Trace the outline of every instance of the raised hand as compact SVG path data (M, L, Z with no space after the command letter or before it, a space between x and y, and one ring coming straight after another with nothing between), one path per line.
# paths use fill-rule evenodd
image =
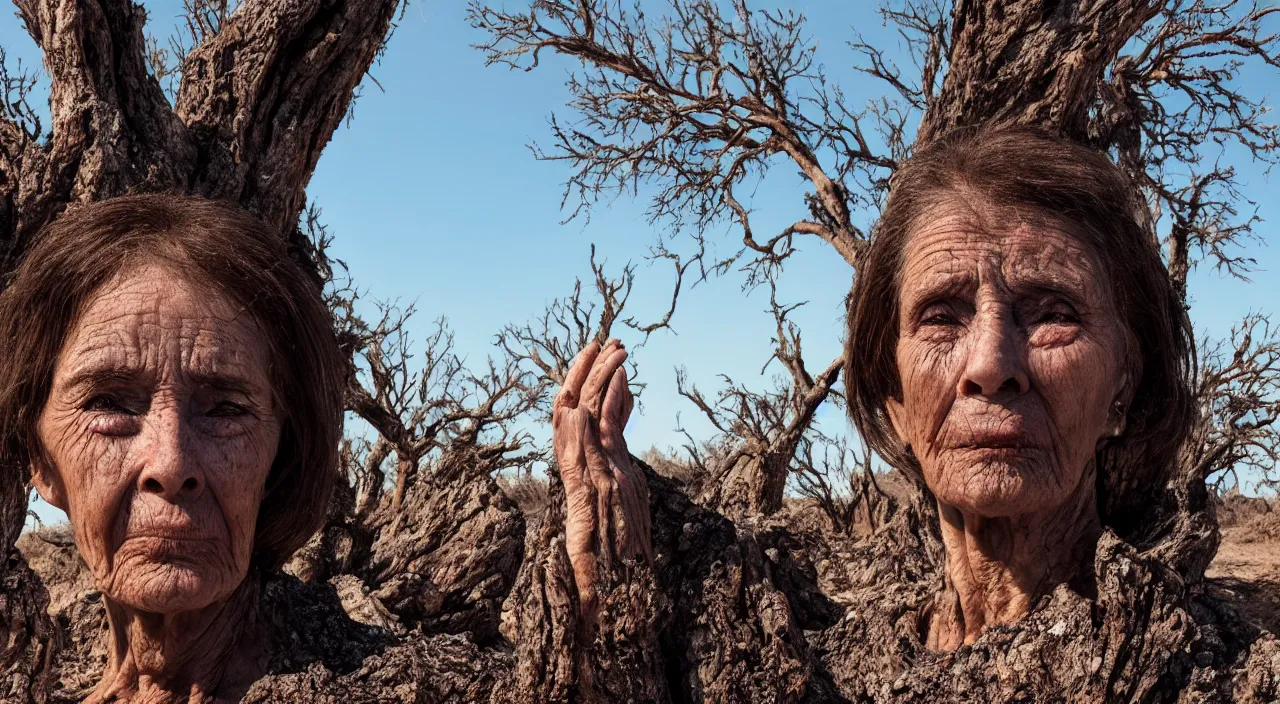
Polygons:
M622 434L634 403L622 364L628 354L619 341L612 339L602 345L594 340L578 354L553 405L553 440L559 471L567 496L566 543L583 612L589 619L594 616L600 568L609 566L615 558L639 558L652 561L648 488L642 472L632 461Z

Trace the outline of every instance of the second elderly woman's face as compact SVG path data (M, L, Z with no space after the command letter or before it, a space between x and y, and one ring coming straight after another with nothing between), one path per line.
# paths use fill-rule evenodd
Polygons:
M903 398L889 402L891 420L920 462L926 483L941 502L983 517L1008 516L1050 509L1064 502L1079 485L1101 439L1113 432L1118 421L1113 406L1126 401L1125 338L1106 277L1095 254L1078 240L1050 225L1020 223L1015 212L994 209L975 218L966 207L937 207L909 236L900 282L898 364Z
M45 498L69 511L79 549L103 592L118 601L145 611L168 613L200 608L227 596L242 582L249 568L258 508L279 441L281 423L272 400L268 352L259 329L249 315L218 293L162 265L145 265L117 276L87 302L64 342L38 430L45 457L35 465L36 482Z

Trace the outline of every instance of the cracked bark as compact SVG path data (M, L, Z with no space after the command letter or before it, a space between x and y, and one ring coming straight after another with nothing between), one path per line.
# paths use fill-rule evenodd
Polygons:
M917 144L924 144L957 127L992 122L1036 126L1082 142L1088 142L1089 111L1097 99L1107 66L1113 62L1126 42L1159 11L1162 4L1148 0L1012 0L998 3L987 0L956 0L952 16L950 63L940 92L929 105L917 135Z

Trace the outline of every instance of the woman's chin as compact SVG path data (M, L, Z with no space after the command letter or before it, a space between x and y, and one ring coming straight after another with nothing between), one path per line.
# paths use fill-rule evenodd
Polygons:
M117 602L139 610L154 613L177 613L201 609L229 597L241 580L212 565L177 562L132 562L117 568L110 583L103 586L103 592Z
M1058 496L1059 483L1050 478L1040 464L1002 458L988 458L982 461L966 464L962 471L947 472L936 487L931 487L938 500L967 514L991 518L1008 517L1036 512L1052 508L1065 497Z

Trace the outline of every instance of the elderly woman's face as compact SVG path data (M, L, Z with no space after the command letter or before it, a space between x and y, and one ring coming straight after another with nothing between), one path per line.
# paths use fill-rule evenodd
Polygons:
M1119 422L1113 405L1125 401L1124 336L1107 280L1093 251L1053 226L1020 224L1014 212L992 212L979 226L959 208L939 207L916 228L908 241L901 278L897 359L903 399L890 401L889 413L900 437L908 443L921 463L926 483L941 502L978 515L995 518L1049 509L1061 504L1079 484L1099 442Z
M35 462L36 484L47 498L69 511L79 549L104 593L121 602L151 612L174 612L203 607L230 594L243 581L250 563L256 518L265 483L277 450L281 424L271 397L268 354L261 332L249 315L218 294L162 265L146 265L118 276L90 299L67 337L58 360L49 397L37 424L45 459Z

